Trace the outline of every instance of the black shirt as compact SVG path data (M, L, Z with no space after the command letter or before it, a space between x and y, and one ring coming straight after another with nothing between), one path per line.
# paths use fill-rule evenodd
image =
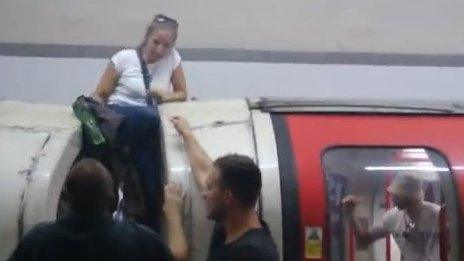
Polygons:
M67 218L53 222L40 224L34 227L23 239L18 246L9 260L34 260L61 261L108 260L115 261L122 260L128 261L157 260L162 261L169 260L173 260L172 256L169 250L158 235L150 229L132 222L127 222L123 223L114 221L109 218L100 217L94 218L72 216Z
M262 220L262 228L254 229L249 230L232 242L225 244L225 242L227 235L224 226L220 224L216 224L212 235L208 257L208 261L238 261L236 260L245 261L278 261L279 259L277 248L275 243L272 238L269 230L266 224Z

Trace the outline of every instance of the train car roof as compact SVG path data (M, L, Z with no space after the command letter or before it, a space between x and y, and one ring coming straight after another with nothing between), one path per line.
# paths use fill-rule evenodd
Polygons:
M250 100L249 105L251 109L258 109L264 112L277 113L333 113L368 114L411 114L454 115L464 115L464 102L456 101L451 101L435 102L414 100L404 101L378 100L316 100L296 98L277 99L275 98L261 98L257 100Z
M48 105L8 101L0 101L0 172L2 176L2 187L0 194L2 209L0 213L0 226L2 230L0 249L0 260L6 260L17 244L19 239L32 227L39 222L55 220L58 200L66 174L80 150L81 136L80 122L75 118L69 106Z

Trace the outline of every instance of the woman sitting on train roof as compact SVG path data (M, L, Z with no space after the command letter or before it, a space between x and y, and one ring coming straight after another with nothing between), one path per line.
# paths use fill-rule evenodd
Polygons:
M152 216L157 217L161 211L161 207L155 195L162 193L161 176L157 171L155 159L155 144L159 126L159 119L157 105L161 103L180 101L185 101L187 97L186 81L181 63L181 57L175 48L175 44L178 34L178 21L163 15L157 15L148 27L141 45L136 49L124 49L116 53L111 59L101 78L96 90L92 95L94 99L107 104L107 106L116 112L125 116L126 120L119 130L119 136L122 141L129 145L131 156L139 176L146 207L147 221L142 222L153 228L157 225L152 223Z
M185 101L187 97L186 83L184 74L181 63L181 57L175 48L175 44L178 34L178 21L163 15L156 15L153 21L148 27L143 41L137 49L123 49L114 55L103 74L95 92L94 98L98 99L105 102L110 105L146 107L147 103L147 96L149 96L154 103L162 103L178 101ZM141 56L142 62L145 62L150 82L150 87L148 91L145 90L143 75L139 55Z

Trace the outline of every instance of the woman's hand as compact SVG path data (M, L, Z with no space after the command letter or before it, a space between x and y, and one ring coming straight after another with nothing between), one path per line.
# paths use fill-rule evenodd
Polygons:
M349 195L344 198L343 198L341 202L343 206L345 214L349 217L353 217L354 210L356 206L360 204L362 202L362 198L359 196L351 195Z
M185 101L185 92L179 91L175 92L171 92L165 91L156 88L150 90L150 95L157 100L158 103L163 103L181 101Z
M172 73L171 80L173 91L166 91L155 88L150 90L150 94L156 99L158 103L179 102L187 101L187 95L188 97L185 76L183 70L182 65L180 65L175 69L174 69Z
M154 88L156 89L150 89L150 93L153 98L159 103L163 103L169 101L170 95L168 92L161 90Z

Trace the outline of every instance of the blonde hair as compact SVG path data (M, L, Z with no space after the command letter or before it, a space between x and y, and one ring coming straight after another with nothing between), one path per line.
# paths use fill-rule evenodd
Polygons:
M141 48L145 47L149 38L155 30L164 29L172 30L174 33L174 42L177 38L177 34L179 25L177 21L177 20L161 14L159 14L155 16L153 20L148 27L145 33L145 35L140 47Z

